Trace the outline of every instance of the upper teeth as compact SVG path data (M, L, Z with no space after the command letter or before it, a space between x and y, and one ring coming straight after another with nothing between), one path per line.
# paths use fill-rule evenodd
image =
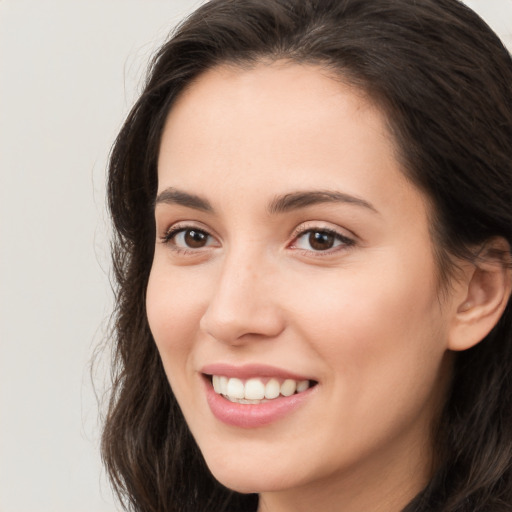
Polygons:
M215 392L223 395L232 400L253 400L274 399L281 395L285 396L290 396L297 392L299 393L308 389L310 385L308 380L297 381L293 379L287 379L281 382L275 378L270 378L266 383L260 378L251 378L244 382L240 379L236 378L229 378L222 376L212 375L212 382Z

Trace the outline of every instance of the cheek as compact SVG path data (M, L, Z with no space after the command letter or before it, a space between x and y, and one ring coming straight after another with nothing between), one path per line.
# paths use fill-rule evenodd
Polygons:
M301 308L301 337L309 340L319 359L327 363L321 380L331 400L324 422L330 425L329 443L333 453L346 453L347 457L367 451L385 441L410 431L412 425L423 425L422 436L427 435L431 419L445 392L444 342L441 333L445 325L438 308L436 294L431 282L420 273L415 275L417 287L411 287L404 275L404 267L398 274L388 270L388 274L374 273L369 280L353 275L353 279L345 278L329 294L315 293L308 299L309 308L304 304Z
M423 332L426 326L429 331L440 320L439 307L433 276L428 264L424 266L418 264L408 265L403 260L397 265L398 258L391 255L382 262L374 262L361 270L356 268L347 268L312 280L303 280L304 289L298 289L296 285L288 300L295 301L296 317L303 320L302 325L313 327L312 334L316 331L323 340L322 345L333 351L349 346L355 350L359 347L363 350L367 347L377 349L384 345L386 333L395 333L395 337L388 340L390 344L414 343L414 338ZM341 338L345 343L338 343ZM320 336L321 330L326 333ZM300 280L294 281L300 284Z
M390 256L383 265L374 265L364 273L345 271L313 288L309 287L307 295L297 290L296 297L307 297L306 301L296 304L303 337L310 340L320 358L328 362L332 369L328 383L340 390L348 401L357 396L357 403L367 407L372 401L387 400L401 395L405 401L407 393L412 396L414 390L424 396L434 384L446 347L448 324L441 314L430 260L418 265L416 261L410 264L402 258L401 265L396 265L397 257Z
M149 280L146 297L146 307L149 325L170 381L176 372L181 372L185 367L184 363L187 359L196 335L202 313L200 290L196 289L188 280L180 277L180 272L170 271L157 260L154 261Z

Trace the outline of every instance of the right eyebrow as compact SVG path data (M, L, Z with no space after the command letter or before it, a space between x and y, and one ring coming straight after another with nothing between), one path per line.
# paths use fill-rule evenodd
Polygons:
M154 203L154 208L160 203L171 204L175 204L190 208L212 213L213 208L207 200L197 195L189 193L170 187L158 194Z

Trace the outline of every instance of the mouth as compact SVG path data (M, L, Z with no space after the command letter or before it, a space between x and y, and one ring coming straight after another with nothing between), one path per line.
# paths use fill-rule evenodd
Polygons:
M213 363L205 366L201 369L200 374L205 385L207 403L214 417L226 425L248 429L264 427L278 422L285 418L293 417L296 411L315 401L314 397L318 395L319 381L313 380L308 376L295 373L283 368L257 363L238 366L221 363Z
M243 379L235 377L228 377L224 375L207 374L203 374L205 378L209 381L215 393L233 403L249 405L256 405L270 402L283 397L289 397L303 393L317 384L315 380L272 377L265 376L259 377L252 377L248 379Z

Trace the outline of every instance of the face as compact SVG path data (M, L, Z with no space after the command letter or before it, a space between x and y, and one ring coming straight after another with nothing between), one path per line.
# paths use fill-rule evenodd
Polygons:
M429 470L429 429L443 395L447 374L446 352L450 307L439 297L425 198L404 176L399 166L383 115L363 94L328 76L321 68L278 62L246 70L220 66L203 74L178 100L167 119L159 154L155 253L147 293L147 315L170 385L211 471L224 485L242 492L286 493L329 486L352 489L363 482L400 480L422 486Z

